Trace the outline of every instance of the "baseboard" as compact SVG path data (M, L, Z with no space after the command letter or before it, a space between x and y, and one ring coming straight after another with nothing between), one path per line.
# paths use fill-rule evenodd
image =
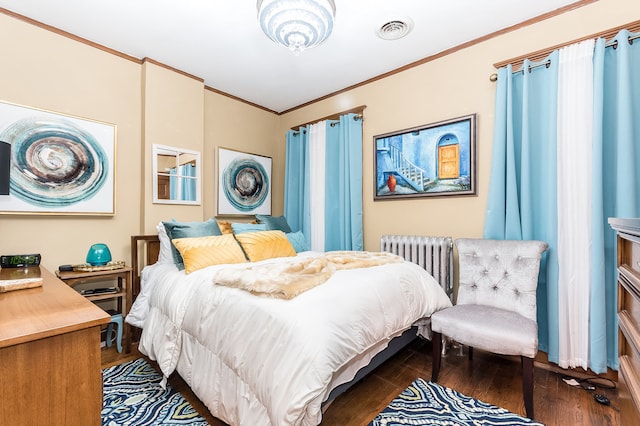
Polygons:
M608 368L606 373L598 374L589 369L585 370L581 368L564 369L560 367L555 363L549 361L547 353L539 351L535 358L534 363L536 367L540 368L560 374L574 377L578 379L592 378L597 376L598 377L609 379L618 382L618 372L609 368Z

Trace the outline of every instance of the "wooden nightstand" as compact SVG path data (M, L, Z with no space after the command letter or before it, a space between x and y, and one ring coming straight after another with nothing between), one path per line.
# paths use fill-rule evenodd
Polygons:
M124 319L130 310L132 299L132 267L124 267L118 269L102 271L85 272L71 271L56 271L57 277L72 288L77 284L108 280L112 279L117 280L117 292L100 294L85 295L84 297L91 301L95 302L103 300L117 299L117 311L122 313ZM130 353L131 347L131 330L129 325L125 321L123 336L124 344L126 353Z

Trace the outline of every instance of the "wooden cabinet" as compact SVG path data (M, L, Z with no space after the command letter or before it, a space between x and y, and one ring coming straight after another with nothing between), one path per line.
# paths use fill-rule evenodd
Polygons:
M39 268L44 284L40 287L14 291L0 294L0 425L101 425L102 383L100 341L100 328L110 320L108 315L69 287L44 268ZM6 278L11 270L1 269L0 278Z
M618 377L619 384L620 420L622 425L640 425L640 218L630 219L611 218L609 222L613 229L617 231L618 297L619 343L619 353L620 365Z
M111 299L116 299L117 303L117 310L125 318L130 309L132 301L132 267L123 267L123 268L101 271L82 272L74 271L56 271L56 275L64 282L72 288L78 284L100 281L111 280L116 280L116 284L117 291L114 293L96 294L83 296L94 302ZM125 352L130 354L131 344L131 331L129 325L125 323L123 336Z

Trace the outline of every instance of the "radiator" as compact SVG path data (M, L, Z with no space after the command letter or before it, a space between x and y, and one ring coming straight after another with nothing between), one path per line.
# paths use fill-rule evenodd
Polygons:
M451 237L438 237L403 235L382 235L380 245L380 250L398 255L409 261L417 264L422 267L437 280L451 300L453 296L453 242Z

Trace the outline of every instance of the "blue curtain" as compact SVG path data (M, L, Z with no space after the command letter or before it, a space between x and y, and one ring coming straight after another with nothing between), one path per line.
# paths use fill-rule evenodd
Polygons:
M591 323L592 335L598 339L592 342L590 355L593 359L594 365L590 367L597 372L605 369L605 363L612 368L618 369L617 346L617 326L616 243L615 234L607 222L609 217L640 217L640 166L640 124L640 40L631 41L636 36L623 29L614 39L613 46L605 47L604 40L598 40L594 54L594 104L594 180L598 175L601 184L593 189L594 208L598 199L600 207L597 211L600 220L594 223L594 235L598 235L601 241L594 240L594 272L600 276L605 286L592 290L591 301L592 319ZM600 300L606 300L605 306L600 308ZM606 345L606 350L601 350Z
M302 231L307 238L310 234L309 220L310 216L309 209L309 171L308 164L309 160L308 149L308 126L304 126L297 130L289 130L286 135L285 183L284 208L284 215L293 232Z
M338 120L326 122L325 195L325 250L363 250L362 179L362 120L354 114L345 114ZM293 230L301 230L308 239L310 234L309 153L306 127L296 131L291 130L286 133L285 199L284 214Z
M179 199L178 195L177 182L178 177L177 176L177 168L173 167L169 169L170 178L170 200L175 200Z
M557 50L548 58L548 67L525 61L522 72L513 73L510 65L498 71L491 175L484 229L484 238L509 239L538 239L548 242L549 248L542 263L538 292L539 348L548 353L550 361L558 363L558 268L557 257L556 146ZM593 243L591 267L593 277L590 307L590 353L589 368L597 373L605 372L607 366L617 370L616 271L615 235L607 223L608 217L637 217L640 213L640 205L637 194L640 189L640 169L632 166L640 161L640 79L634 77L634 70L640 69L640 43L630 44L629 32L623 31L617 35L617 48L605 47L604 40L598 40L594 54L594 108L593 175L584 178L593 180Z
M498 71L491 175L483 237L495 239L535 239L547 242L550 246L542 262L537 294L539 337L539 349L552 354L558 355L558 312L557 295L558 269L557 263L556 164L557 68L558 51L547 57L548 67L525 60L521 72L513 73L510 65Z
M169 170L170 176L170 200L195 201L196 199L196 165L189 163L179 166L178 168L174 167ZM181 182L177 182L179 178Z
M193 163L188 163L180 166L180 173L182 177L181 200L188 201L196 201L196 167Z
M326 159L326 174L325 183L326 189L325 222L332 225L325 227L325 250L363 250L362 180L362 121L354 114L348 114L340 117L339 121L328 122L327 132Z

